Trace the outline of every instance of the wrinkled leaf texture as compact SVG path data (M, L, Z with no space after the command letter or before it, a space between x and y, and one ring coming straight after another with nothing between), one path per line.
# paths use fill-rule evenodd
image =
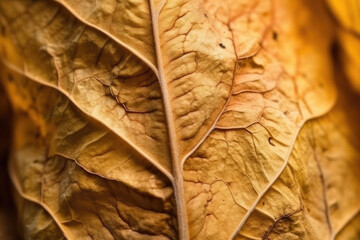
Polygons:
M356 104L360 100L357 94L359 57L354 49L359 49L359 22L348 21L337 1L239 0L129 0L125 1L65 0L1 0L0 5L1 35L0 39L1 77L14 112L9 172L12 181L19 225L23 239L291 239L360 239L360 188L359 129L360 114ZM360 13L352 10L359 21Z

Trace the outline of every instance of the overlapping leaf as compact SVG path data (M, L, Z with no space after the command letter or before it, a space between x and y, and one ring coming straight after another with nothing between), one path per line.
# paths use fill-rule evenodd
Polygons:
M332 0L327 0L330 9L333 13L338 22L337 26L338 30L337 32L339 44L341 45L342 53L340 56L342 60L341 64L344 69L354 88L359 92L360 90L360 77L358 73L360 68L360 57L358 53L360 48L360 5L359 1L353 0L338 1Z

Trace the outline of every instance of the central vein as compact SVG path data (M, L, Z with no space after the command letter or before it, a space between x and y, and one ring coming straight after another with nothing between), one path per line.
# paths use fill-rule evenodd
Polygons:
M174 189L174 194L176 202L177 208L177 216L179 235L179 240L188 240L189 238L187 219L186 208L185 203L184 190L183 173L179 157L177 142L175 132L174 120L170 103L169 95L165 76L162 61L162 56L161 52L159 35L158 22L158 16L166 1L163 1L160 7L157 11L153 0L149 0L152 23L153 35L155 45L157 65L158 73L158 77L163 97L163 102L167 125L168 135L170 144L170 148L172 163L172 173L174 177L173 185Z

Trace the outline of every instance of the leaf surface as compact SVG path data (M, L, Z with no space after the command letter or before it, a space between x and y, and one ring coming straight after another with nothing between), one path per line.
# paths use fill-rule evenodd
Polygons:
M23 236L46 239L51 232L56 238L79 239L336 239L356 239L359 209L358 162L359 158L356 122L359 115L353 104L357 99L351 88L343 86L347 79L337 67L340 62L333 59L333 42L339 35L344 43L353 41L332 28L333 22L324 2L275 0L271 1L228 1L192 0L67 1L16 0L11 2L0 1L1 35L0 39L1 77L14 108L15 116L9 171L18 196L17 201L22 226L26 226ZM356 65L348 64L344 71L355 73ZM334 71L337 75L338 87L334 83ZM356 56L346 47L349 56Z
M174 238L174 230L171 222L176 223L176 219L173 219L172 189L169 180L124 142L119 141L119 137L100 124L89 118L80 111L60 93L51 88L42 86L21 76L12 73L14 78L8 86L8 92L19 92L12 95L12 101L19 113L14 134L16 141L12 144L16 151L10 164L10 173L18 192L27 198L39 203L45 207L63 231L65 236L71 239L83 238L98 239L103 236L107 238L160 239ZM18 137L25 134L26 138ZM164 229L163 225L170 226Z

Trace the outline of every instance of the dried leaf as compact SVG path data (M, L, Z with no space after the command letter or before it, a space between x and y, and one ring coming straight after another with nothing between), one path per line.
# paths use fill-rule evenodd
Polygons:
M355 0L345 0L343 1L327 0L329 6L339 23L338 30L338 40L341 46L341 50L342 52L340 56L342 59L342 65L347 75L353 86L353 88L360 92L360 77L358 73L360 68L360 54L359 56L360 48L360 5L359 1Z
M15 112L9 171L16 193L16 202L23 238L42 239L333 239L357 239L359 228L359 145L357 124L360 114L354 103L359 99L346 84L347 79L333 57L333 43L339 35L344 43L353 41L333 28L333 21L323 1L249 1L245 0L225 1L202 0L154 1L131 0L123 2L108 0L67 1L14 0L0 2L1 35L0 39L1 77ZM356 75L355 59L351 64L341 63L349 77ZM344 53L357 59L349 47Z

